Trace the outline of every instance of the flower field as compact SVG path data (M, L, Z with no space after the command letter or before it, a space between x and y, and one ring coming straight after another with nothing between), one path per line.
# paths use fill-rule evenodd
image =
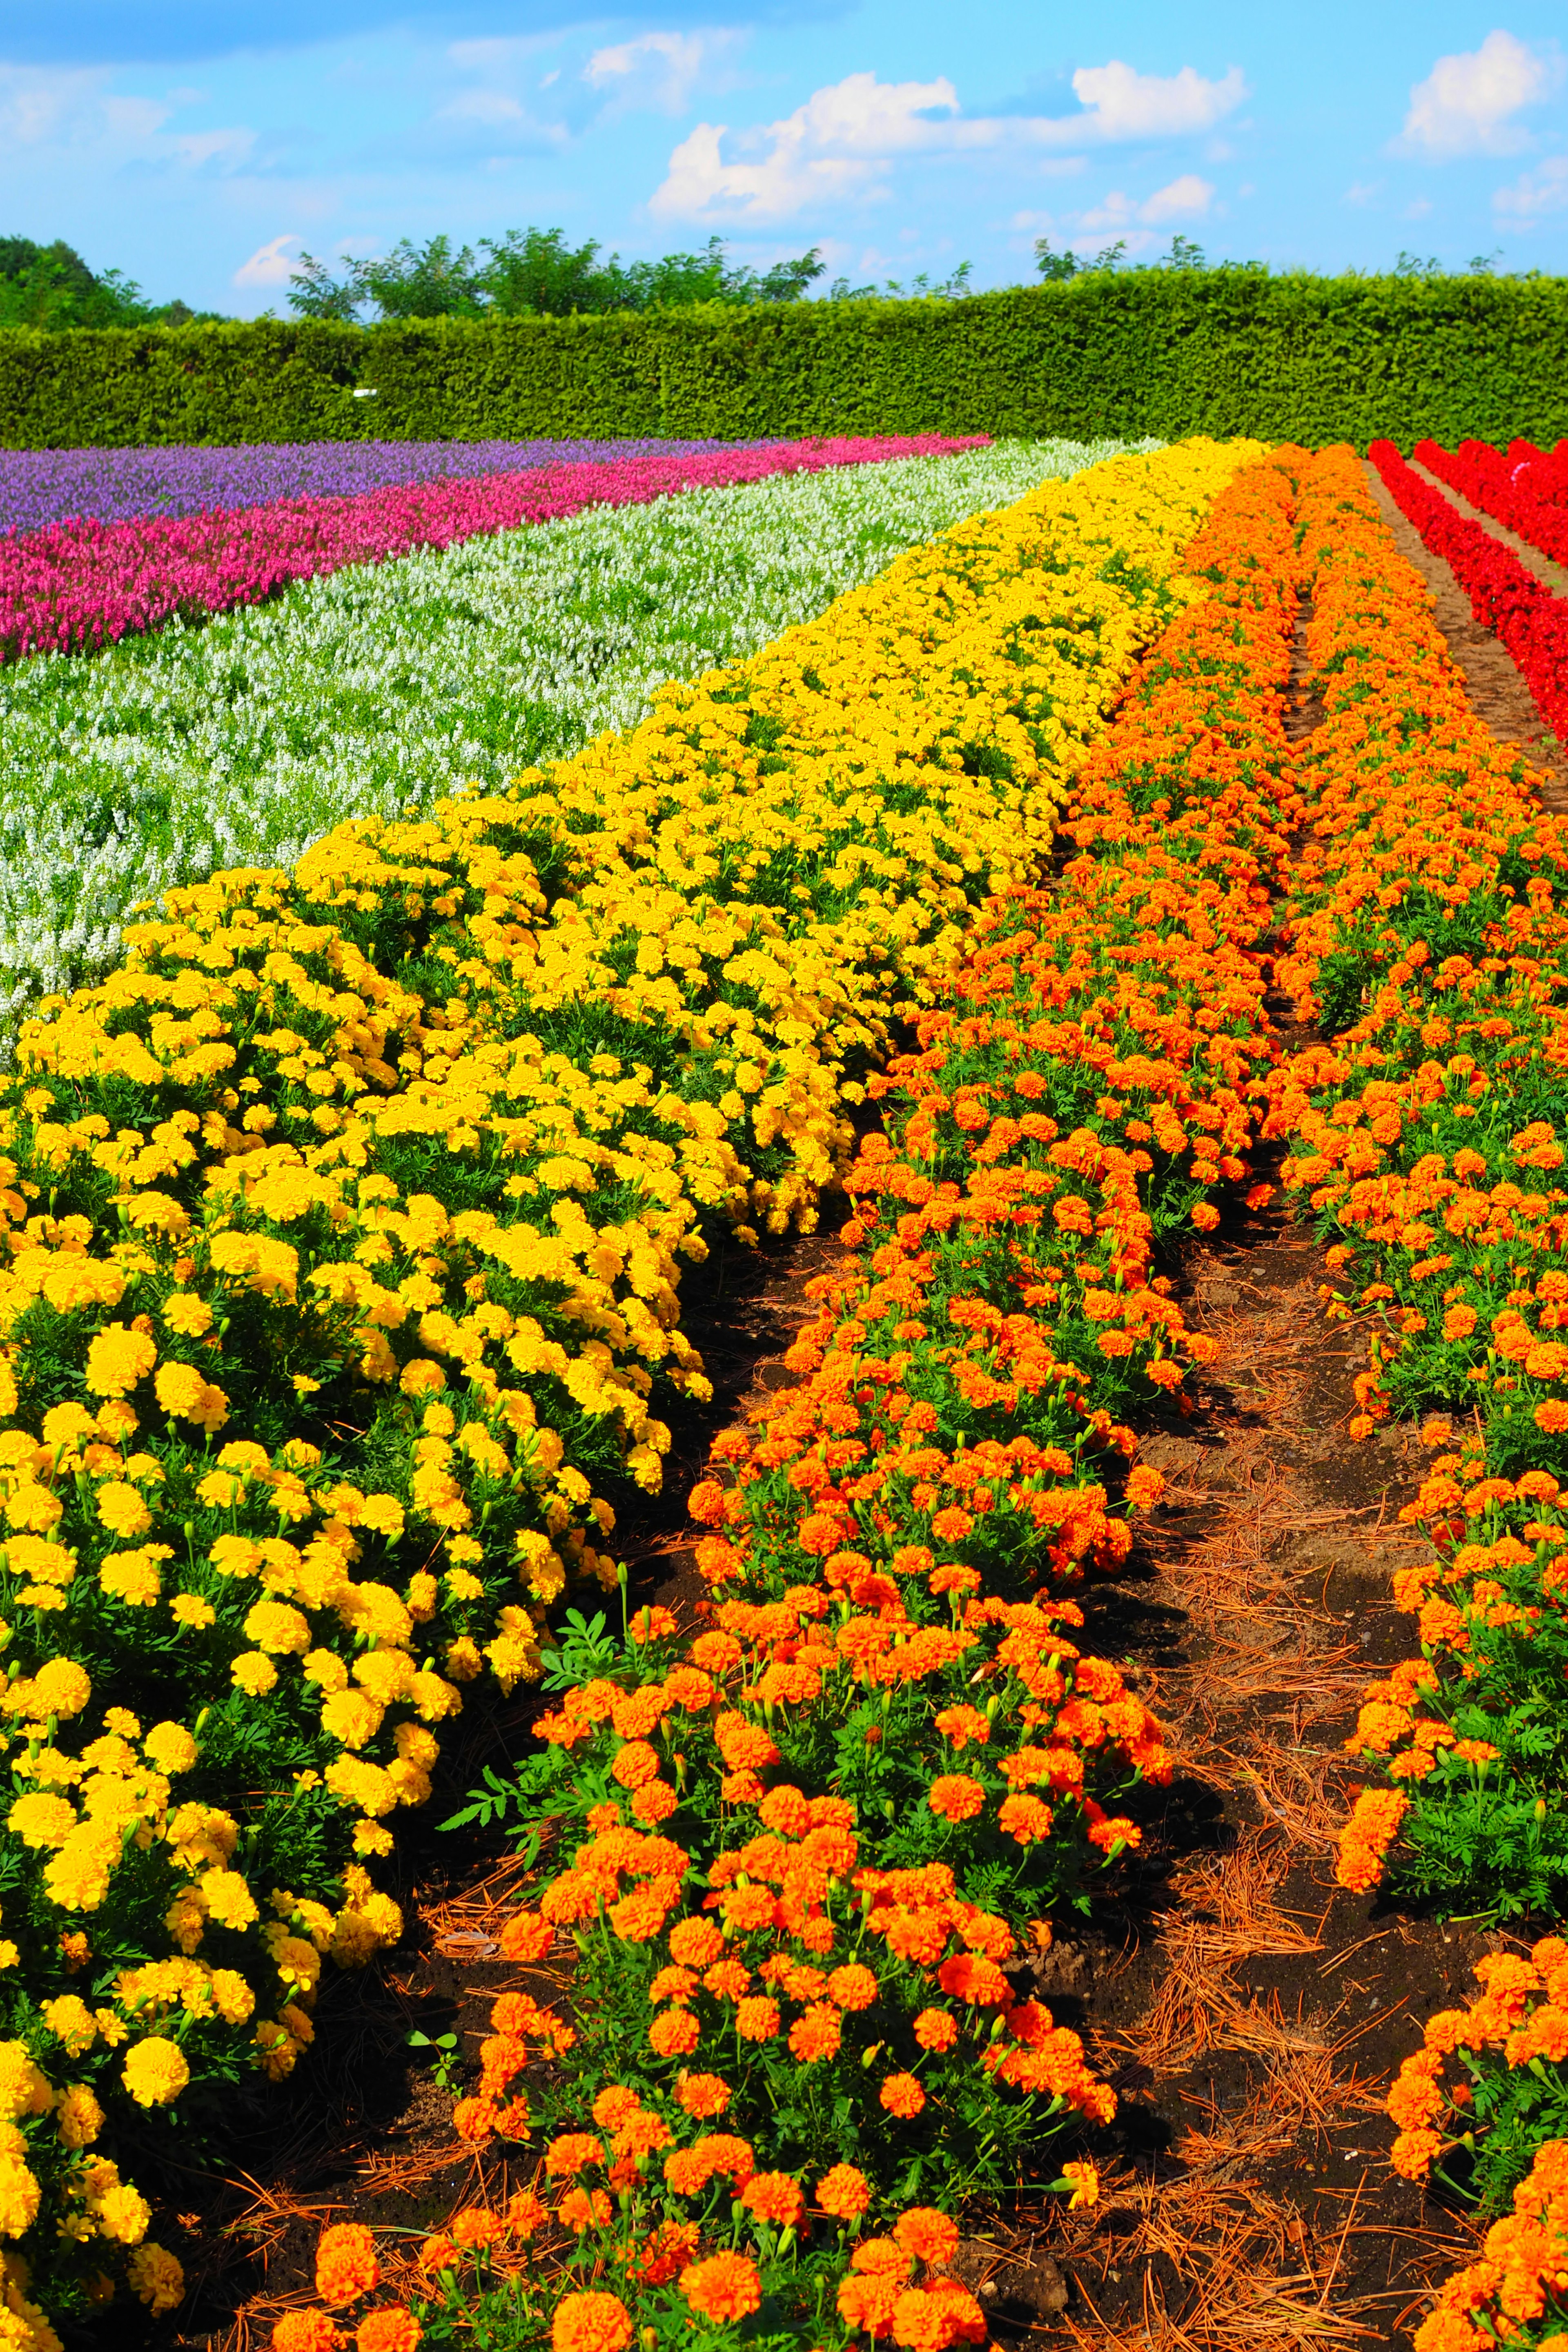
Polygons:
M618 508L593 504L577 515L302 581L265 604L128 638L92 661L61 656L0 666L0 1017L106 969L117 954L128 908L224 866L285 865L347 817L407 815L474 782L499 790L521 770L573 753L605 729L635 727L662 683L745 656L879 572L894 556L980 509L1014 501L1040 481L1061 477L1110 449L1014 443L950 457L773 473L755 482ZM236 452L197 452L205 468Z
M1163 1720L1087 1620L1166 1491L1141 1441L1159 1413L1190 1413L1218 1344L1184 1307L1182 1251L1284 1198L1319 1221L1328 1316L1365 1334L1352 1442L1417 1416L1433 1457L1403 1517L1427 1542L1397 1587L1420 1653L1364 1691L1336 1871L1342 1890L1538 1920L1563 1906L1561 1555L1568 1535L1568 1215L1559 1108L1564 827L1477 716L1352 453L1198 441L1131 454L1006 445L829 465L466 540L299 583L275 604L6 669L22 801L45 823L49 730L120 746L129 852L9 963L20 1022L0 1104L0 1591L13 1796L0 1832L0 2080L8 2085L0 2189L10 2340L29 2352L120 2293L170 2313L184 2291L144 2189L169 2151L216 2145L237 2089L307 2066L322 1972L363 1967L404 1931L384 1873L405 1813L433 1798L455 1718L550 1674L511 1796L546 1856L500 1942L534 1989L501 1992L453 2124L481 2166L509 2152L514 2180L403 2249L355 2221L328 2227L275 2352L413 2352L421 2342L652 2352L701 2336L814 2352L986 2342L992 2322L957 2264L965 2214L1027 2189L1090 2209L1118 2095L1106 2055L1039 1994L1036 1965L1136 1868L1148 1799L1179 1767ZM1517 2207L1424 2324L1422 2352L1549 2339L1568 2236L1568 1952L1542 1939L1485 1963L1479 2000L1436 2017L1390 2094L1395 2168ZM683 1321L682 1276L716 1242L807 1232L836 1185L852 1214L767 1402L721 1438L688 1503L704 1599L693 1616L628 1596L616 1538L709 1381ZM226 673L268 719L276 794L250 819L195 715ZM161 844L147 818L199 771L216 803ZM621 1595L616 1629L562 1618L584 1588ZM1303 664L1322 715L1298 740L1287 725ZM136 873L163 900L121 926ZM271 845L226 864L242 821Z

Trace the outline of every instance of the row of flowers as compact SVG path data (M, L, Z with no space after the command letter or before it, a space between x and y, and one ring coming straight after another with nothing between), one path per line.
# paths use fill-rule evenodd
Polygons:
M1138 1838L1136 1790L1170 1775L1160 1728L1116 1666L1082 1650L1074 1584L1126 1559L1133 1516L1162 1494L1124 1415L1180 1396L1186 1367L1209 1356L1153 1265L1163 1235L1216 1225L1225 1197L1265 1198L1247 1162L1247 1091L1271 1058L1258 947L1269 919L1265 878L1295 805L1282 712L1295 612L1293 452L1289 454L1249 467L1222 494L1184 561L1205 593L1165 629L1077 782L1056 890L1010 889L983 908L962 966L917 1023L918 1045L870 1083L886 1121L849 1171L846 1261L813 1286L817 1313L786 1360L795 1383L721 1442L691 1504L707 1598L697 1631L647 1608L614 1648L571 1672L516 1794L564 1845L562 1865L503 1933L510 1957L573 1981L570 2008L521 1990L497 2000L479 2084L455 2118L475 2144L543 2137L540 2173L502 2213L469 2209L386 2276L370 2232L342 2224L321 2239L319 2306L279 2322L276 2352L328 2352L372 2295L360 2345L446 2343L466 2326L571 2352L687 2343L691 2326L751 2321L773 2342L837 2346L855 2334L928 2352L985 2334L979 2305L946 2273L963 2198L1031 2179L1092 2199L1094 2167L1053 2154L1058 2137L1110 2117L1115 2098L1034 1990L1035 1962ZM553 2290L523 2273L518 2231L552 2254Z
M898 1018L927 1001L959 952L972 901L1033 869L1050 839L1050 818L1147 636L1200 591L1171 572L1197 520L1249 453L1202 445L1115 464L963 526L744 666L667 692L646 724L500 797L445 803L426 824L344 825L286 875L235 872L172 897L102 987L47 1006L24 1030L0 1134L0 1601L7 1675L0 1703L14 1791L1 1835L0 2224L13 2293L66 2318L107 2295L128 2247L131 2284L158 2309L178 2296L177 2263L143 2242L148 2208L117 2169L142 2141L197 2146L252 2082L287 2073L307 2044L322 1963L359 1964L401 1927L366 1870L431 1789L443 1725L477 1696L537 1675L543 1614L573 1575L614 1584L614 1496L658 1484L669 1403L707 1388L679 1320L679 1276L716 1234L803 1224L853 1139L844 1114ZM703 1738L721 1659L682 1685ZM647 1795L631 1851L661 1849Z
M1562 455L1543 453L1530 443L1514 441L1504 456L1490 446L1470 438L1451 453L1429 439L1417 443L1412 457L1476 507L1493 516L1540 551L1560 562L1568 561L1568 465Z
M563 517L595 504L634 505L686 490L762 480L776 474L945 453L984 445L979 440L921 436L782 443L689 456L639 456L395 483L350 495L298 495L235 509L217 507L190 516L142 515L111 522L86 515L0 540L0 659L98 649L127 635L268 599L293 582Z
M1395 1601L1416 1620L1420 1652L1368 1689L1349 1748L1372 1771L1340 1840L1339 1883L1434 1899L1446 1910L1560 1911L1568 1861L1563 1807L1568 1614L1568 1209L1560 1071L1568 1056L1564 1025L1568 823L1542 810L1531 770L1474 715L1432 617L1432 597L1401 558L1347 459L1332 515L1309 513L1302 556L1315 566L1306 651L1327 712L1297 763L1311 828L1291 871L1278 977L1331 1042L1294 1055L1270 1076L1266 1131L1289 1139L1285 1176L1331 1237L1327 1312L1367 1332L1352 1436L1365 1436L1392 1413L1422 1414L1432 1463L1404 1518L1430 1539L1430 1553L1395 1576ZM1390 2094L1396 2169L1515 2211L1492 2228L1481 2260L1448 2281L1416 2337L1418 2352L1478 2352L1563 2342L1568 2304L1568 1945L1552 1938L1482 1961L1476 2000L1433 2015Z
M1547 729L1560 737L1568 737L1568 603L1553 594L1495 536L1463 514L1413 470L1389 441L1374 441L1369 453L1394 500L1430 550L1448 562L1479 622L1494 632L1514 659Z

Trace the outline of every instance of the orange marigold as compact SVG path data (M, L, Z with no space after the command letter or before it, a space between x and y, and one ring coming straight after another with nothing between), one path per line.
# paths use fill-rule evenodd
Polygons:
M380 2273L373 2233L366 2226L352 2222L330 2226L322 2233L318 2243L316 2262L316 2289L325 2303L334 2305L351 2302L374 2290L379 2281Z
M868 2210L870 2200L869 2183L858 2169L847 2164L840 2164L831 2168L819 2184L816 2202L822 2212L833 2218L847 2221L858 2220Z
M942 2267L950 2263L960 2241L957 2223L935 2209L916 2207L906 2211L895 2224L894 2238L902 2251L931 2267Z
M271 2337L272 2352L333 2352L342 2341L340 2331L328 2313L321 2311L297 2311L286 2314L275 2323Z
M730 2087L722 2079L711 2074L699 2073L688 2074L677 2086L675 2095L678 2104L694 2119L706 2119L721 2114L728 2108L731 2095Z
M355 2336L356 2352L416 2352L423 2336L422 2326L407 2308L388 2306L371 2312L361 2324Z
M884 2082L879 2092L880 2104L888 2112L902 2119L910 2119L920 2113L926 2103L925 2093L915 2076L906 2072L889 2076Z
M688 2303L699 2315L719 2324L742 2320L760 2309L762 2301L761 2277L753 2261L737 2252L721 2252L689 2266L680 2274L679 2286Z
M553 2315L552 2333L553 2352L619 2352L629 2343L633 2331L631 2317L620 2298L603 2291L574 2294L563 2298Z
M792 2226L799 2221L804 2204L802 2190L792 2177L780 2171L753 2174L741 2192L741 2201L761 2220L783 2226Z

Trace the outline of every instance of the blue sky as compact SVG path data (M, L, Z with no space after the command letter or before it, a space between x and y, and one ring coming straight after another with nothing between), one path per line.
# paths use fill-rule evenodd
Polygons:
M90 0L54 8L0 6L0 232L68 238L95 267L121 266L151 294L245 315L286 305L288 271L300 252L368 255L444 230L465 241L536 222L635 256L690 247L716 231L757 264L819 244L833 273L881 280L970 263L981 287L1031 278L1036 236L1091 251L1122 236L1133 254L1152 257L1179 232L1219 257L1326 269L1390 267L1402 247L1454 266L1499 251L1502 267L1568 271L1568 70L1560 0L1478 7L1449 0L1284 9L1216 0L1196 8L1110 0L1093 9L999 0L705 0L587 16L577 0L486 0L400 11L386 0Z

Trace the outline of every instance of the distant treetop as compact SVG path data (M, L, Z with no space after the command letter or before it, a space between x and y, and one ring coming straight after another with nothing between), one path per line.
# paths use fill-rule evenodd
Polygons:
M223 314L194 311L180 299L156 306L146 301L138 284L113 268L96 275L72 246L58 238L46 247L21 236L0 236L0 325L53 330L182 324L218 318Z
M574 248L562 229L531 228L479 240L479 252L437 235L421 247L405 238L384 258L345 261L336 278L327 265L306 252L290 281L288 301L299 315L352 320L370 306L378 319L542 315L647 310L706 301L744 306L797 300L826 269L816 248L760 272L730 261L717 235L700 251L624 264L616 253L605 259L594 240Z

